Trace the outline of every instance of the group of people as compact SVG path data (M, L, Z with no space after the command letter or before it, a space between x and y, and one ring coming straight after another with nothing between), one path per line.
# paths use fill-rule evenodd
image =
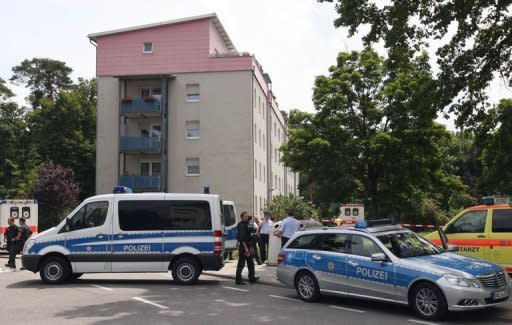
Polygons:
M245 285L242 279L242 271L246 263L248 268L248 276L250 284L256 282L259 278L255 276L254 258L260 266L267 258L270 232L272 229L273 222L269 211L264 211L264 219L260 222L258 218L249 216L247 212L245 211L240 214L241 220L238 226L238 244L239 242L238 259L235 284L240 285ZM285 211L286 216L283 220L280 230L275 234L281 238L281 247L283 247L286 243L300 228L300 222L296 219L292 210L288 209ZM259 255L258 252L258 245L259 247Z
M16 268L15 260L17 254L21 252L26 241L31 235L31 230L26 224L26 220L23 218L19 218L19 227L15 223L15 218L8 218L8 226L4 234L4 240L6 244L9 255L8 263L4 266L11 268Z

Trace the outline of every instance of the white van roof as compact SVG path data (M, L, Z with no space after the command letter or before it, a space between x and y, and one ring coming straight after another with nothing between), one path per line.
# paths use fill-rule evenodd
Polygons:
M90 197L85 200L86 201L101 199L105 199L120 198L130 200L134 200L143 198L146 199L154 197L156 199L161 199L163 194L168 199L206 199L213 198L220 199L220 196L216 194L208 194L186 193L172 193L154 192L150 193L148 192L146 193L130 193L108 194L103 194Z

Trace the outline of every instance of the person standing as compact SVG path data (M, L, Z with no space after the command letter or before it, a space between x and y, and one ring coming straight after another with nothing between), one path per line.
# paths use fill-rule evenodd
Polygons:
M253 259L251 255L254 253L254 249L250 248L252 238L250 232L248 222L249 224L249 217L246 211L245 211L240 214L241 220L237 226L238 234L239 251L238 252L238 260L236 272L236 278L235 283L238 285L245 285L242 279L242 271L247 261L249 276L249 282L252 283L256 282L259 278L255 276L255 269Z
M256 260L258 265L262 265L262 261L258 252L259 240L259 220L257 216L251 217L250 215L249 220L249 228L251 235L252 240L251 241L251 246L254 250L253 256Z
M15 268L15 259L16 253L11 253L11 251L15 251L13 247L15 243L14 239L18 237L18 232L19 232L18 228L15 224L14 222L14 218L9 218L8 221L8 227L5 232L4 235L4 240L6 241L7 249L7 250L9 254L9 259L7 264L5 264L6 267Z
M264 213L264 220L261 222L259 230L260 241L259 245L260 251L260 257L261 261L265 262L267 260L267 256L269 240L269 234L273 223L271 219L270 221L271 213L272 212L266 211Z
M278 233L278 234L281 238L281 247L283 247L286 243L295 233L297 231L300 229L300 222L296 219L292 210L290 209L286 209L285 212L286 216L284 220L282 222L281 229Z

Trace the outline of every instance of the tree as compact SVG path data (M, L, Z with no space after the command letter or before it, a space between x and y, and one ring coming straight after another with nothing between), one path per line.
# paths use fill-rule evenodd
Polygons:
M292 195L287 196L283 195L278 195L273 197L271 201L269 201L266 208L271 211L272 215L281 217L285 215L285 210L290 209L294 212L295 216L299 219L303 219L307 211L312 212L313 217L316 217L316 213L315 209L311 208L305 201Z
M484 166L483 175L481 181L482 185L489 195L498 193L512 196L512 103L512 99L501 100L501 102L487 114L494 116L494 127L488 135L482 154L482 161Z
M18 81L27 84L31 91L29 99L34 109L39 108L41 103L41 99L47 96L51 101L60 90L70 89L72 82L69 76L72 71L64 62L45 58L34 58L31 60L26 59L19 65L12 68L13 74L10 80L13 81Z
M17 198L25 196L35 180L35 169L37 165L37 156L34 147L28 134L26 120L22 110L15 102L0 102L0 136L2 148L0 151L0 197L9 198Z
M437 82L432 76L426 53L391 70L387 62L369 47L360 52L341 52L338 56L336 65L329 68L329 75L316 77L313 99L317 113L311 114L293 111L290 116L289 142L282 147L284 163L294 170L312 176L330 196L324 203L329 206L334 202L352 202L360 199L366 204L370 217L391 216L412 220L423 217L420 211L437 214L434 219L439 217L440 204L438 191L439 187L455 188L463 185L442 170L441 139L450 135L444 128L434 122L438 108L436 104L438 92ZM439 208L422 208L434 205Z
M41 165L39 169L38 180L36 185L29 195L39 201L39 227L41 231L56 225L61 219L64 213L75 204L78 198L79 188L74 179L74 174L71 169L54 163L50 161Z
M14 93L6 86L5 81L4 79L0 78L0 100L5 100L9 98L14 96Z
M497 73L512 86L511 74L512 70L512 17L510 13L511 1L463 1L399 0L384 2L373 0L362 1L346 0L319 0L319 2L336 2L336 10L339 16L334 22L336 27L348 27L351 37L364 25L370 27L363 39L367 45L382 40L384 45L389 51L389 67L398 69L402 62L412 60L415 55L431 45L434 39L442 44L436 53L440 71L437 79L442 82L439 105L457 114L457 123L459 127L477 124L488 106L486 89Z
M91 94L95 92L95 80L88 81L82 80L73 90L58 93L54 101L42 100L40 110L32 112L29 118L31 134L41 157L42 161L52 161L58 164L71 168L75 174L81 189L80 199L93 195L95 190L95 168L96 108L95 97Z

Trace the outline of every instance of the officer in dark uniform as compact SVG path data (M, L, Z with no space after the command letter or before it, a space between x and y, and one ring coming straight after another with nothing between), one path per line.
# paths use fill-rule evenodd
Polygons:
M9 253L9 259L7 264L5 264L6 267L15 268L15 257L18 249L17 244L14 240L18 237L19 233L18 227L16 226L14 222L14 218L9 218L8 221L8 225L9 225L4 234L5 237L4 237L7 243L7 250Z
M252 239L248 225L249 217L246 211L241 213L241 222L237 225L239 249L238 254L238 260L236 274L236 285L245 285L242 279L242 271L245 266L246 261L247 263L249 275L249 282L252 283L256 282L259 278L255 276L255 272L254 263L253 259L251 255L254 254L254 250L251 246Z

